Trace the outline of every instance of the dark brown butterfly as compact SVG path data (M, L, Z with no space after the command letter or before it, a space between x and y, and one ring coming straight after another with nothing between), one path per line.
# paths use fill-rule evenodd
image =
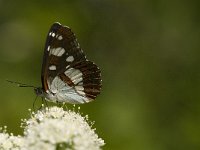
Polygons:
M74 104L84 103L89 102L95 99L100 92L102 82L100 69L92 62L86 59L86 57L77 40L74 34L69 27L63 26L59 23L54 23L51 27L48 33L44 51L41 77L42 83L42 87L35 88L35 93L39 96L43 97L49 101L58 102L66 102Z

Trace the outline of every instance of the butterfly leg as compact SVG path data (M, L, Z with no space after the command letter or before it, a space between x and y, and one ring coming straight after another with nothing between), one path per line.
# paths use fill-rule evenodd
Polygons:
M42 98L42 102L40 107L37 109L40 110L42 109L44 105L44 100L45 102L44 97L40 97Z
M38 97L37 95L33 103L33 104L32 108L33 106L33 111L35 111L35 104Z
M45 106L49 109L49 108L47 100L44 99Z

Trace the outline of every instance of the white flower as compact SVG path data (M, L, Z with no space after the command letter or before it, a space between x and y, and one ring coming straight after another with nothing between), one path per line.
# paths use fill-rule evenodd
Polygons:
M24 119L22 123L24 130L24 136L14 136L5 132L7 131L1 129L2 133L0 133L0 150L11 150L9 149L16 150L100 150L103 145L105 144L103 140L97 136L97 135L91 127L87 122L87 116L83 118L80 114L73 111L64 111L63 108L55 107L51 107L38 111L35 113L32 112L32 116L29 120Z
M1 132L3 133L0 133L0 149L2 150L6 150L10 149L15 150L20 150L23 145L24 145L24 141L22 137L21 136L17 136L9 135L9 134L5 132Z
M104 144L104 141L96 135L93 128L92 130L90 126L87 122L87 119L79 114L74 112L75 111L64 111L63 108L55 107L51 107L53 108L47 108L43 110L37 112L37 113L32 115L32 118L26 121L27 126L25 128L25 132L24 130L26 142L25 148L32 149L59 149L59 147L62 147L66 149L85 150L99 150L101 146L105 145Z

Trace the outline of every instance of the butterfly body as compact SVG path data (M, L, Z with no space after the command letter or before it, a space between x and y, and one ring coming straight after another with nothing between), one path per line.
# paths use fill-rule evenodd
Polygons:
M84 103L89 102L95 99L100 92L101 86L101 73L99 68L92 62L86 59L86 57L77 40L74 34L69 27L63 26L59 23L54 23L50 29L49 33L48 33L44 51L41 77L42 83L42 88L36 88L35 93L39 96L41 96L50 101L55 102L65 102L75 104Z

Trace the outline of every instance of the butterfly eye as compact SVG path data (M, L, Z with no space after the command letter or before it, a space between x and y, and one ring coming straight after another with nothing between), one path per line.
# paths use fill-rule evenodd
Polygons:
M43 91L42 88L38 87L40 88L35 88L34 91L37 96L42 96L43 95Z

